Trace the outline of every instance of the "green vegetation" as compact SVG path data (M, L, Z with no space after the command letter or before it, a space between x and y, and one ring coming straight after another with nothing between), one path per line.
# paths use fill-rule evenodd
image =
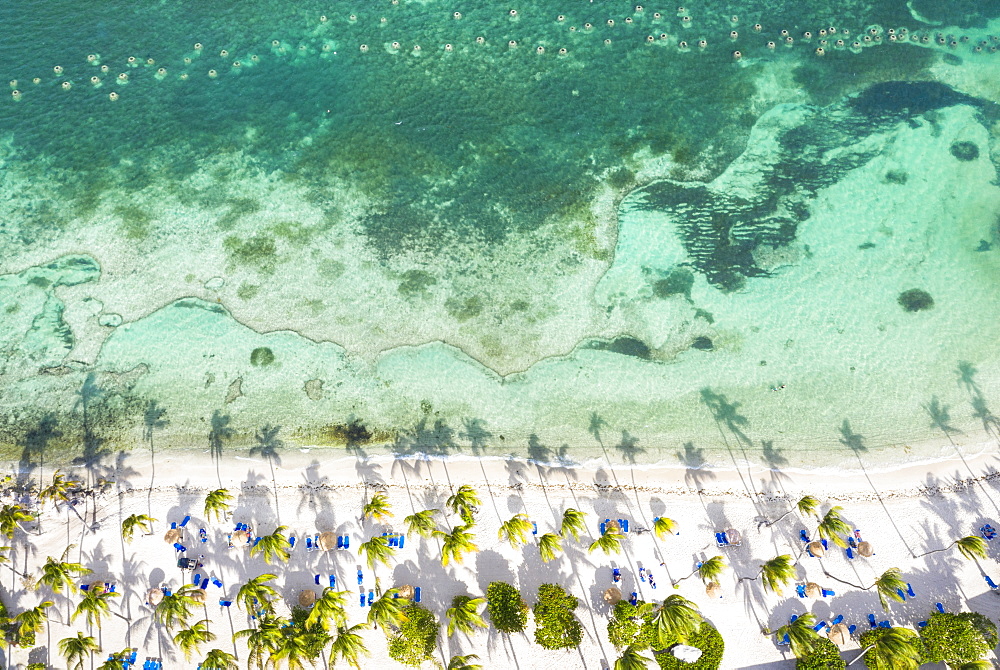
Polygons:
M817 636L816 640L812 644L812 651L798 657L796 664L796 670L845 670L846 662L841 658L839 648L828 639Z
M641 601L634 605L626 600L621 600L615 604L608 625L609 640L618 649L633 647L639 650L647 649L653 644L654 634L652 624L652 605Z
M685 663L676 659L671 653L661 653L654 656L661 670L716 670L720 667L724 650L724 642L720 633L708 622L703 622L698 630L686 640L685 644L698 648L702 651L702 655L695 663ZM679 642L679 640L667 640L663 650Z
M983 615L973 612L964 612L959 614L945 613L935 613L928 620L927 626L920 630L919 635L922 645L922 662L945 662L951 668L982 659L997 645L997 628L995 623Z
M389 654L391 658L405 665L416 667L420 666L423 662L432 658L437 643L438 633L438 622L430 611L418 604L412 603L403 608L405 617L398 629L389 639Z
M275 355L271 349L266 347L258 347L251 352L250 363L255 367L266 367L274 363L275 359Z
M128 543L132 541L136 528L141 529L148 534L152 533L152 523L157 520L144 514L133 514L123 520L121 528L122 536L123 540Z
M565 591L562 587L554 584L541 584L538 590L538 601L535 605L533 611L536 624L535 642L544 648L551 650L577 648L582 640L582 625L573 613L578 605L578 599Z
M520 592L513 586L507 583L499 581L490 582L486 592L487 610L495 629L508 634L521 632L526 628L528 607L521 597Z
M464 595L460 595L453 598L451 607L447 610L446 615L448 619L447 632L449 637L460 631L469 636L477 628L484 628L489 627L479 612L486 603L486 598L474 598Z
M232 234L223 240L223 247L229 257L232 266L250 269L262 274L269 275L273 273L278 261L276 244L273 238L263 235L256 235L244 240Z
M219 521L223 521L228 515L230 504L234 497L226 489L222 488L210 492L206 496L204 507L204 514L206 519L211 520L213 516Z
M921 644L916 632L909 629L892 627L893 628L878 628L868 631L861 635L859 642L861 648L867 650L863 658L865 665L871 670L916 670L920 663L921 653Z
M114 215L121 220L120 228L126 239L133 241L138 241L145 240L149 236L152 217L149 212L139 207L131 205L117 205L113 211Z
M378 491L373 494L368 502L363 505L362 512L362 517L378 523L386 523L393 515L386 491Z

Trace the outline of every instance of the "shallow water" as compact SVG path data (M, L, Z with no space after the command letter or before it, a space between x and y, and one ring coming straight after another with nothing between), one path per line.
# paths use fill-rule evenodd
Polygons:
M818 467L853 461L855 451L885 465L943 454L928 438L982 441L1000 423L989 410L1000 396L997 309L1000 268L1000 190L997 186L1000 2L846 2L833 14L826 3L702 3L681 8L619 2L476 4L307 2L252 9L241 3L105 4L99 13L65 2L7 3L0 16L10 35L0 45L0 63L12 91L0 105L0 442L10 459L101 458L150 438L161 448L248 449L274 425L284 447L344 447L373 452L523 454L542 460L664 462L687 466L749 460L775 466Z

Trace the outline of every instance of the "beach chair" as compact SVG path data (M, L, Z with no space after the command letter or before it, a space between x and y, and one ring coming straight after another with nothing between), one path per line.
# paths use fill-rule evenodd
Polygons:
M621 581L621 572L620 568L613 568L613 583L617 583Z
M623 519L625 520L622 520L623 529L625 533L629 533L630 531L629 523L628 519Z
M422 602L421 601L421 587L417 586L419 587L415 587L414 592L414 601L418 603Z
M232 601L221 599L220 598L219 605L223 607L229 607L232 605Z
M188 516L185 516L181 523L178 526L182 528L185 527L188 522L189 522L191 518L190 515L186 515Z
M791 615L789 619L789 623L793 623L798 619L798 615Z
M980 528L980 533L982 537L988 541L991 541L996 538L997 534L996 529L989 524L986 524Z
M537 524L536 522L532 522L533 530L533 535L537 535L538 531Z
M88 591L90 587L90 585L88 584L81 584L79 588L83 591Z
M846 555L848 559L854 559L855 557L853 551L851 547L847 547L845 551Z
M822 591L822 597L831 597L836 595L835 591L834 591L830 589L823 588Z
M921 621L917 624L919 628L923 628L927 626L928 625L928 621Z
M171 529L176 529L177 527L177 523L175 522L171 522Z
M257 536L253 541L252 546L256 547L259 543L261 539L261 537Z
M116 592L116 585L117 584L113 583L109 586L109 592L114 593Z
M606 532L606 524L605 522L601 522L599 526L600 534L602 537Z
M296 536L293 535L289 537L289 542L290 546L289 549L290 551L294 549L297 540Z
M943 614L945 613L945 609L942 603L939 602L935 604L935 606L938 611L939 612Z
M824 550L828 550L828 543L826 539L822 537L820 541L824 549Z
M314 583L315 585L319 585L320 581L320 576L319 574L315 574L314 577Z
M217 578L213 578L212 580L212 584L217 587L221 588L224 586L223 585L222 581Z
M984 575L986 583L988 584L991 589L997 589L998 585L992 580L990 576L986 575Z
M910 583L907 583L907 593L909 597L913 598L915 597L915 593Z
M128 661L130 664L134 664L137 658L137 651L136 649L132 649Z
M800 529L800 538L802 542L808 543L810 542L809 537L806 530L802 529L801 531Z
M346 550L349 549L349 535L345 535L344 538L344 544L343 548Z
M790 639L788 634L785 634L783 638L783 639L776 641L777 646L790 646Z
M313 545L311 537L306 536L306 547L307 551L313 551Z
M886 621L879 622L878 627L881 628L891 628L891 624L889 620L884 620Z
M320 533L315 533L314 537L313 538L313 542L314 548L318 550L319 549L319 545Z
M335 575L331 574L330 573L328 581L330 589L335 589L336 587L336 579Z
M182 546L180 543L174 543L173 546L176 551L183 551Z
M873 628L873 629L877 627L876 618L874 614L869 614L867 618L871 628Z
M844 619L844 615L839 615L833 619L830 624L832 626L842 623Z
M857 625L851 625L848 627L849 633L853 637L857 630Z
M803 584L796 584L796 591L797 595L801 598L806 598L806 586Z
M632 606L637 606L638 599L638 595L637 592L632 592L629 601Z
M370 607L373 604L374 600L374 593L373 589L368 591L367 602Z
M201 581L201 575L199 572L198 574L194 574L192 584L194 585L198 585Z
M343 536L337 536L337 542L336 549L341 550L339 549L343 549Z
M202 528L200 529L199 530L199 537L201 542L203 543L207 543L208 538L206 529Z
M724 533L718 532L715 535L718 548L719 547L724 547L728 545L728 542L726 538Z
M905 601L906 600L906 596L905 592L901 589L897 589L897 593L901 600L901 601Z
M205 590L206 589L208 585L210 580L206 576L202 581L199 588L203 590Z
M357 573L357 582L360 586L363 582L363 572L361 568L358 568Z
M646 570L644 567L640 567L638 572L641 582L645 583L646 581L646 575L645 577ZM700 562L697 567L701 568L701 566Z
M818 632L823 628L827 626L827 622L825 620L818 622L813 628L814 631Z
M164 595L168 597L172 595L172 593L171 589L165 587L161 587L161 589Z
M365 607L366 603L366 594L362 591L359 595L359 606L363 608Z
M402 549L404 547L405 535L401 534L398 535L398 540L397 544L398 548Z

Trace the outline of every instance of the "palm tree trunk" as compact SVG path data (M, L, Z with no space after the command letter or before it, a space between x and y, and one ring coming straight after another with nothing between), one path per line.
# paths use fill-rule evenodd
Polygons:
M152 518L151 505L151 500L152 492L155 482L155 454L153 440L152 430L150 428L149 441L151 460L151 479L149 488L147 492L147 516ZM152 522L150 522L150 526L152 529Z
M268 459L272 476L272 482L275 500L275 512L278 525L281 525L280 518L280 508L278 498L278 494L275 471L274 468L273 459L269 454Z
M870 645L863 650L859 655L849 662L848 661L847 666L852 665L863 658L875 645Z

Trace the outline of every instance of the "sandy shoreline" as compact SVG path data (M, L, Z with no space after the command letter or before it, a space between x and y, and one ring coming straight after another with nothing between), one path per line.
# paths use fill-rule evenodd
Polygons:
M607 638L608 607L601 598L613 566L623 568L624 590L657 601L672 593L670 582L690 573L696 561L721 553L731 567L723 576L724 598L709 600L696 579L683 580L677 592L695 601L727 641L724 668L787 668L789 655L760 633L761 625L777 627L791 614L812 611L820 618L841 615L864 631L870 611L898 625L915 626L938 601L953 611L972 608L996 619L1000 614L1000 600L990 594L979 569L952 550L915 558L1000 517L997 459L993 453L881 471L812 475L755 468L727 471L653 467L549 467L512 459L349 457L342 452L282 450L272 481L269 463L259 458L226 455L218 465L206 454L168 451L156 455L154 478L147 450L141 449L118 459L115 472L98 473L114 482L85 516L100 525L93 533L72 514L47 506L40 535L14 538L12 556L17 569L37 573L47 556L59 556L69 542L78 545L69 558L95 567L95 577L116 583L125 596L112 606L132 623L108 616L100 633L105 653L130 645L139 648L139 657L160 656L166 668L192 667L152 623L144 595L149 586L183 583L173 550L162 541L167 523L191 514L189 548L199 527L207 528L205 571L223 582L224 588L210 587L206 614L219 638L212 646L232 651L231 631L248 627L250 621L241 610L220 608L218 599L232 596L243 581L262 572L276 572L278 589L291 604L300 590L313 586L315 575L336 574L340 588L357 590L354 574L360 561L355 552L306 553L296 549L288 566L268 566L242 550L229 550L224 537L234 522L248 522L262 535L281 523L298 535L327 531L350 534L353 548L385 526L359 522L361 504L373 488L385 488L393 504L396 530L402 530L402 517L425 507L443 508L444 499L460 484L473 484L483 499L475 530L480 551L461 564L442 568L437 543L410 537L391 568L378 568L382 584L417 584L423 587L423 603L441 619L455 594L481 595L496 578L516 584L531 605L540 583L558 582L581 598L577 612L586 633L579 653L545 652L534 644L530 633L508 639L491 630L447 639L442 628L439 661L454 653L478 653L487 667L548 668L560 666L600 669L617 657ZM799 528L812 533L816 524L791 514L770 528L757 529L760 518L777 518L804 492L844 507L843 516L877 546L873 558L849 560L838 550L821 560L801 558L799 577L835 589L837 596L814 601L797 598L790 587L783 597L761 591L757 582L737 579L755 574L758 564L781 553L800 554ZM541 563L534 543L516 550L496 540L499 523L522 511L538 524L540 534L558 529L558 518L567 506L586 511L589 533L552 563ZM680 534L659 542L649 534L630 534L621 555L587 554L586 549L603 518L629 518L641 528L662 514L678 521ZM883 616L875 594L839 585L834 578L868 585L888 567L899 567L918 595ZM53 618L66 620L66 597L23 588L20 578L2 569L3 598L14 613L45 599L54 599ZM219 487L220 483L235 495L231 523L206 522L201 518L205 492ZM121 518L149 510L156 519L155 533L123 546L119 538ZM51 622L52 666L63 667L54 643L87 627L80 618L73 627ZM376 662L385 667L401 667L386 659L383 633L369 630L364 636ZM717 549L712 533L732 526L746 534L742 546ZM15 650L9 664L45 659L47 637L41 635L35 651ZM635 578L640 565L656 573L657 591ZM349 605L350 624L361 622L367 611L354 602ZM992 559L982 569L996 578L1000 572ZM363 589L374 588L367 567ZM244 664L246 648L236 648Z

